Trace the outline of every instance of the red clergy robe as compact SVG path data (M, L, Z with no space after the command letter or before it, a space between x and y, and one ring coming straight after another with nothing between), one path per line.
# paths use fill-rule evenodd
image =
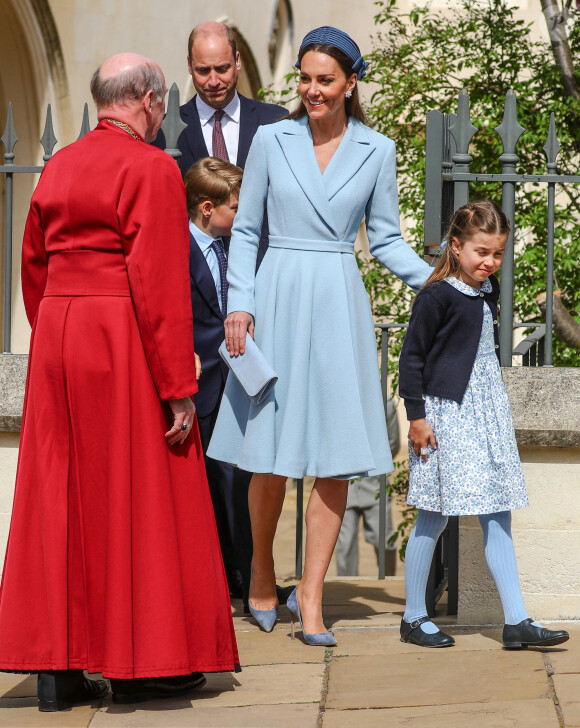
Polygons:
M22 285L27 316L33 325L14 506L0 595L0 670L24 671L82 669L121 679L231 670L239 663L225 577L205 471L197 423L183 445L169 447L163 438L173 418L166 400L196 393L188 265L189 239L184 187L176 163L165 153L136 139L109 122L101 122L94 131L56 154L46 165L32 200L23 242Z

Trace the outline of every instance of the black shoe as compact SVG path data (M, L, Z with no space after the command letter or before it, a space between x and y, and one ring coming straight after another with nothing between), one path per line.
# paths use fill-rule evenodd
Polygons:
M455 641L453 637L440 631L433 634L425 633L420 627L421 623L431 621L427 615L409 623L402 619L400 628L401 642L408 642L425 647L446 647L454 645Z
M196 672L188 675L127 680L119 679L111 679L112 697L113 703L120 704L129 704L152 699L158 699L176 697L180 696L202 687L207 682L203 673Z
M42 671L38 673L37 694L39 712L54 712L67 709L76 703L90 702L100 699L108 693L108 683L104 680L90 680L85 677L82 670L61 670L57 671Z
M280 587L281 586L276 585L276 593L279 605L283 605L287 604L288 597L292 594L293 590L294 590L295 586Z
M529 618L516 625L505 624L503 630L503 643L504 649L521 649L530 646L552 646L560 644L569 639L569 634L563 630L550 630L541 626L536 626L532 624L533 620Z

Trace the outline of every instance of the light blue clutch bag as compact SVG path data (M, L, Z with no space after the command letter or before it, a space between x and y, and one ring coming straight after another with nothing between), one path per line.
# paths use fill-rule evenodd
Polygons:
M251 336L247 333L244 354L233 357L229 354L224 340L219 348L219 354L255 404L261 404L266 398L279 378L257 346Z

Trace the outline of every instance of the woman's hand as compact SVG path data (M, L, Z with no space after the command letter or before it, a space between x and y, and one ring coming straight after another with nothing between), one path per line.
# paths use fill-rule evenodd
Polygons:
M429 443L433 449L437 448L436 438L431 427L425 418L411 420L409 429L408 438L414 451L418 457L421 453L422 460L427 461L428 458L427 447Z
M196 380L200 380L199 379L201 375L202 371L201 361L197 353L194 353L195 361Z
M253 339L254 333L254 321L252 315L244 311L234 311L228 315L224 323L226 346L231 356L237 356L244 353L245 349L246 331Z
M168 445L182 444L191 432L195 416L195 406L190 396L183 398L169 400L169 405L173 413L174 421L171 429L164 434Z

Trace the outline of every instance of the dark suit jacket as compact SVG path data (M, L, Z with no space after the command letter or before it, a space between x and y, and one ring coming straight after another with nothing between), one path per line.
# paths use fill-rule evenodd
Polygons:
M199 355L202 365L202 373L198 383L199 389L194 398L197 411L200 417L204 417L212 413L218 404L227 378L228 368L219 355L218 349L224 338L224 319L219 305L215 283L206 260L197 242L190 232L190 276L192 309L194 313L194 339L195 351Z
M288 112L282 107L247 98L238 93L240 101L240 124L237 160L236 164L243 169L245 165L249 149L254 136L259 126L275 122L286 116ZM182 119L187 125L179 137L177 145L182 154L178 161L179 167L183 177L193 163L210 155L204 140L196 104L196 95L180 108L180 114ZM267 217L265 213L259 246L257 261L258 268L268 246L268 230ZM165 138L162 130L160 130L153 144L163 149L165 148ZM225 239L224 243L227 249L230 240Z

